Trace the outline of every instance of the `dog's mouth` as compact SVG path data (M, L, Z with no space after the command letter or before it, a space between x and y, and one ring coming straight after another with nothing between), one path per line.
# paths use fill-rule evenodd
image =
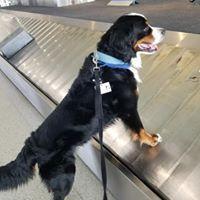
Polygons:
M137 45L137 51L140 51L148 53L153 53L157 51L158 50L158 46L156 44L150 43L141 43Z
M151 27L152 30L151 33L142 38L143 39L138 40L134 47L134 49L137 53L138 52L149 54L152 54L158 51L158 47L157 45L161 43L163 41L165 33L165 30L161 28L159 28Z

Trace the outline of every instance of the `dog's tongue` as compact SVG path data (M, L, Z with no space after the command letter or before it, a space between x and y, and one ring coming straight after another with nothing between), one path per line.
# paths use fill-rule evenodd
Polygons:
M157 51L158 50L158 46L154 44L153 44L141 43L143 44L139 44L138 46L140 50L150 52Z

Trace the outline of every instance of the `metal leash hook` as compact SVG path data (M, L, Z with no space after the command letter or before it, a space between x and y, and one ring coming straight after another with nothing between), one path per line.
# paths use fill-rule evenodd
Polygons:
M109 82L108 81L103 83L101 77L100 71L100 67L98 65L98 57L96 52L96 54L94 53L92 60L95 65L93 69L93 72L96 77L97 75L99 80L100 86L100 91L101 95L104 94L112 92L111 86ZM97 80L93 79L94 82L97 82L95 81ZM96 91L96 87L95 85L95 89Z
M95 65L93 68L94 78L92 81L96 84L95 85L94 87L96 91L97 89L97 82L99 82L100 86L102 82L100 76L100 66L99 68L97 58L95 54L95 52L92 59L92 60Z
M98 65L98 61L97 54L98 53L94 52L92 60L95 65L93 69L93 71L97 70L100 71L100 67Z

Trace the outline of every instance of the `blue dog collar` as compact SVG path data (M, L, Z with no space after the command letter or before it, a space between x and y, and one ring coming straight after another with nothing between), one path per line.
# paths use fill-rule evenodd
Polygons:
M98 51L97 50L94 54L94 56L98 62L100 68L101 67L107 67L114 68L129 69L131 65L130 63L126 63L121 60L118 59L111 56Z

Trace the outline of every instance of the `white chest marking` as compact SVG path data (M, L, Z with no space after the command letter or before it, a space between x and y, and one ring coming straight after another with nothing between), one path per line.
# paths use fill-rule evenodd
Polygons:
M135 78L138 83L142 83L142 79L141 81L139 74L139 71L142 67L142 63L141 58L138 52L136 56L137 57L132 58L131 61L131 67L128 69L133 73Z

